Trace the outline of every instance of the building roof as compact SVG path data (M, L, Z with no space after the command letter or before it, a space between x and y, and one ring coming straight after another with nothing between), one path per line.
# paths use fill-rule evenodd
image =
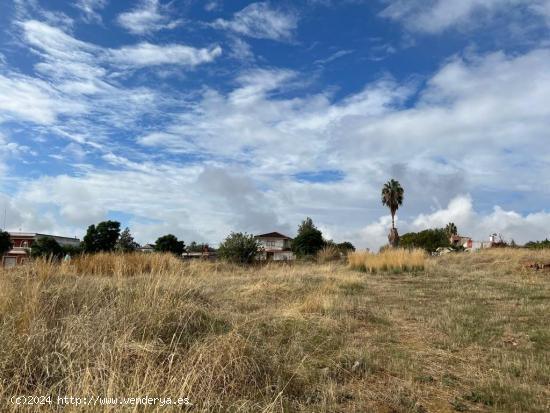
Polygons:
M24 238L30 238L51 237L57 239L63 239L73 241L81 241L76 237L69 237L54 235L38 233L16 232L9 232L10 237L17 238L19 237Z
M272 233L268 233L255 236L255 238L273 238L286 239L290 240L291 238L282 234L278 232L270 232Z

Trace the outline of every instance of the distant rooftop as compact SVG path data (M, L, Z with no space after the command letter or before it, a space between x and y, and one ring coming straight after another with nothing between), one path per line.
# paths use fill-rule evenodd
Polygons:
M35 233L25 232L9 232L10 237L49 237L60 238L70 240L80 240L76 237L71 237L61 236L50 234Z
M272 233L268 233L255 236L255 238L271 238L288 239L290 240L291 238L278 232L270 232Z

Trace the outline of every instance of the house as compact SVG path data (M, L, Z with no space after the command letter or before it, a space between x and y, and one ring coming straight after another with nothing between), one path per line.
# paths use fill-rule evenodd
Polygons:
M292 239L289 237L277 232L273 232L255 236L261 247L261 251L258 252L258 260L264 260L283 261L294 260L294 255L291 249L291 243Z
M148 253L154 252L154 245L150 244L146 244L138 248L138 250L139 252Z
M62 246L71 246L78 247L81 241L77 238L66 237L37 233L13 232L9 232L11 241L13 245L11 250L2 257L2 267L13 267L17 265L22 264L28 260L31 246L35 242L42 237L50 237L54 239Z
M466 237L458 235L451 235L450 239L450 243L452 247L459 247L461 246L465 248L469 248L470 243L471 244L472 240L470 237Z

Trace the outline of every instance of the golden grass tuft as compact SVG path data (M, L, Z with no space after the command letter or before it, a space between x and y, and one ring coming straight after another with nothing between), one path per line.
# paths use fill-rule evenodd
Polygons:
M63 272L81 275L97 275L121 277L125 277L146 274L160 274L164 272L174 272L181 268L181 260L171 254L147 253L134 253L130 254L108 253L99 253L91 255L82 255L74 257L70 262L63 264Z
M397 248L393 249L387 249L380 253L376 254L367 251L355 252L348 255L348 261L350 268L371 273L384 272L390 272L419 271L424 270L427 256L425 251L421 249L406 249Z
M341 259L341 253L339 249L336 245L325 245L317 254L317 261L322 264L323 263L338 261Z

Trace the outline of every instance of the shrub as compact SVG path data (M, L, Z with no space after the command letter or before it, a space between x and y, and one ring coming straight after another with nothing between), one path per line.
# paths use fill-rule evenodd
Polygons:
M252 263L255 259L257 254L261 247L257 240L253 235L244 233L236 233L232 232L220 245L218 251L219 257L230 262L240 264L247 264Z
M545 249L550 248L550 240L546 239L543 241L531 241L525 244L525 247L531 249Z
M32 244L31 249L31 256L34 258L43 257L47 258L60 259L64 255L64 251L62 246L52 237L40 237L37 241Z
M374 273L381 272L395 272L423 270L425 265L425 260L427 256L426 252L421 249L413 249L393 248L387 249L380 253L376 254L368 252L355 252L348 255L348 260L349 266L353 269Z
M422 231L418 233L408 233L403 235L400 240L400 247L405 248L421 248L430 253L436 251L437 248L442 247L450 247L450 243L449 236L446 229L438 228L440 229L430 229Z
M350 242L346 241L344 242L336 244L342 253L347 254L356 250L355 246Z
M169 234L158 238L156 242L154 247L155 251L160 252L167 252L172 253L176 255L181 255L185 249L185 245L184 241L180 241L177 237L171 234Z
M292 249L295 254L300 257L310 256L314 256L322 249L325 244L322 233L313 223L312 219L308 217L302 223L299 227L297 235L292 242Z
M11 250L13 244L12 244L10 236L8 232L4 231L0 231L0 257L5 253Z
M342 256L341 250L335 245L328 244L320 250L317 254L317 262L322 263L336 261L340 260Z

